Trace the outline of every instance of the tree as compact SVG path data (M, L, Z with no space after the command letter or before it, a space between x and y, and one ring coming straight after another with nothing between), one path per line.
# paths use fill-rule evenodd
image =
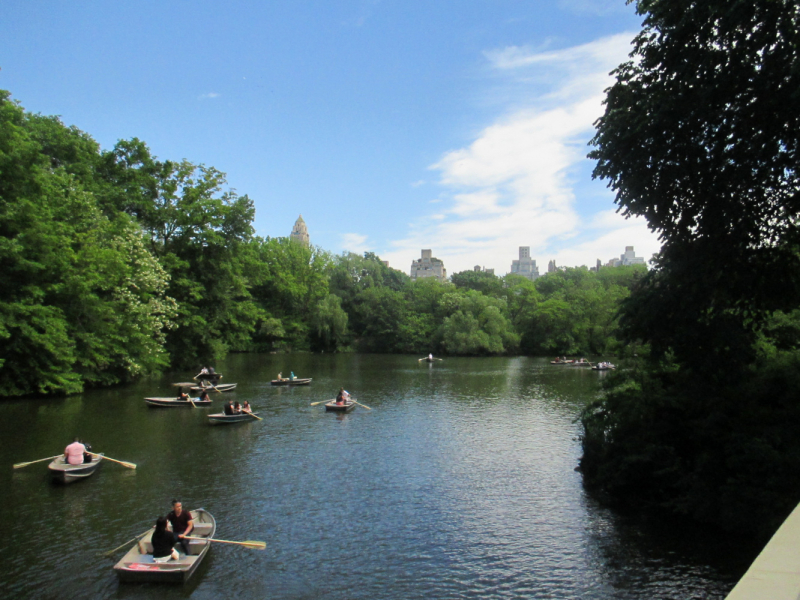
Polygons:
M609 89L594 139L595 177L607 178L624 215L643 215L664 244L653 269L634 288L619 317L626 341L642 343L643 360L632 360L630 369L610 376L605 395L585 408L582 468L586 484L630 505L656 507L737 530L768 534L796 504L800 491L800 441L792 432L800 428L800 404L797 392L797 330L791 316L800 304L800 174L800 114L796 109L800 84L800 10L795 0L638 0L637 11L645 17L644 28L635 40L631 59L616 70L616 83Z
M646 339L660 357L671 350L682 363L700 365L703 372L722 369L726 377L740 370L752 356L748 349L758 326L771 311L796 307L800 298L800 264L798 218L800 211L800 114L796 109L800 84L800 13L794 0L728 1L638 0L637 13L645 15L644 28L635 40L631 59L616 69L616 83L607 91L605 114L599 119L590 156L598 161L593 176L608 179L624 215L643 215L664 242L660 258L627 309L623 322L631 336Z
M502 292L503 281L491 272L468 270L452 274L450 280L456 287L475 290L488 295L500 295Z
M99 156L96 143L77 129L65 127L58 119L27 114L4 93L0 93L0 209L0 335L0 387L3 395L21 395L33 393L72 393L81 391L85 385L112 384L167 366L168 356L164 350L164 334L175 315L174 301L164 294L169 277L147 250L140 231L127 215L117 213L109 217L102 214L92 190L96 188L94 169Z

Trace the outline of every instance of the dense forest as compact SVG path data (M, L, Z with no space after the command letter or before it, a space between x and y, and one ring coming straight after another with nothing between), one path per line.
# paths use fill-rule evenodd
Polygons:
M416 281L384 264L377 255L334 254L282 238L262 238L253 234L254 202L228 189L225 175L213 168L184 161L159 160L140 139L123 140L105 151L87 134L57 118L29 113L6 92L0 92L0 258L4 266L0 275L0 388L5 396L76 393L88 386L110 385L169 368L196 368L223 358L229 352L289 351L348 351L466 355L529 354L592 354L617 350L616 332L618 305L647 271L642 267L608 268L596 273L583 268L561 270L533 281L512 274L501 278L485 272L457 272L446 284L430 279Z
M610 501L635 507L651 507L737 531L769 535L800 500L800 176L800 8L795 0L704 1L638 0L636 9L645 19L629 61L615 69L616 82L607 92L604 115L598 120L591 157L597 160L594 175L608 181L624 214L644 216L664 242L655 265L623 302L618 334L630 356L627 369L611 378L604 397L585 409L582 468L586 483Z

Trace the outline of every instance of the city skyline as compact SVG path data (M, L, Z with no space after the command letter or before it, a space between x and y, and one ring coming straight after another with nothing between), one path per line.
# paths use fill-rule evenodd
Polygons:
M574 265L615 256L624 245L633 245L647 258L661 247L642 220L626 220L618 214L606 182L592 180L588 146L612 69L625 60L642 21L623 0L564 0L539 6L518 0L394 4L368 0L275 4L237 3L224 6L205 0L186 5L155 2L89 4L10 0L0 8L0 34L6 42L0 65L0 84L30 112L53 115L91 135L106 150L119 140L138 137L162 160L186 160L228 173L228 185L255 202L257 235L279 237L300 212L311 226L312 242L336 253L373 251L394 265L404 265L423 248L434 247L453 273L483 264L505 271L514 247L530 245L532 255Z

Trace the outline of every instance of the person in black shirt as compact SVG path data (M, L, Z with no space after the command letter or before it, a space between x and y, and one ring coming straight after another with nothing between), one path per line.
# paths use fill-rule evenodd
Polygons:
M168 531L167 526L168 521L166 517L162 516L157 519L154 533L152 535L151 541L153 548L153 555L154 559L163 559L170 560L167 557L174 559L180 558L177 552L174 548L175 539L172 532Z

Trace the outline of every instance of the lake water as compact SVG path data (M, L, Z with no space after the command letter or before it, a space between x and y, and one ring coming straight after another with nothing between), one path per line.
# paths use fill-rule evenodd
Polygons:
M186 381L193 373L177 373L115 389L93 391L66 399L5 401L0 429L1 492L0 598L388 599L523 598L650 599L724 598L758 551L716 536L640 517L621 515L599 505L585 493L576 465L580 456L578 413L597 392L599 373L528 358L449 358L429 365L406 355L290 355L233 355L217 367L225 382L239 384L235 394L214 395L214 409L156 409L145 406L145 396L173 396L172 381ZM111 568L122 552L110 559L96 556L143 532L170 509L170 499L179 498L186 508L204 507L217 518L219 539L266 541L266 552L217 543L188 584L181 586L119 584ZM135 471L107 461L92 478L65 487L48 483L46 462L12 471L11 464L58 454L76 435L107 456L138 464ZM226 397L249 401L264 421L211 427L205 415L219 411ZM332 397L342 385L371 410L360 407L345 416L309 404ZM314 377L311 386L289 388L271 387L269 380L293 370L298 377Z

